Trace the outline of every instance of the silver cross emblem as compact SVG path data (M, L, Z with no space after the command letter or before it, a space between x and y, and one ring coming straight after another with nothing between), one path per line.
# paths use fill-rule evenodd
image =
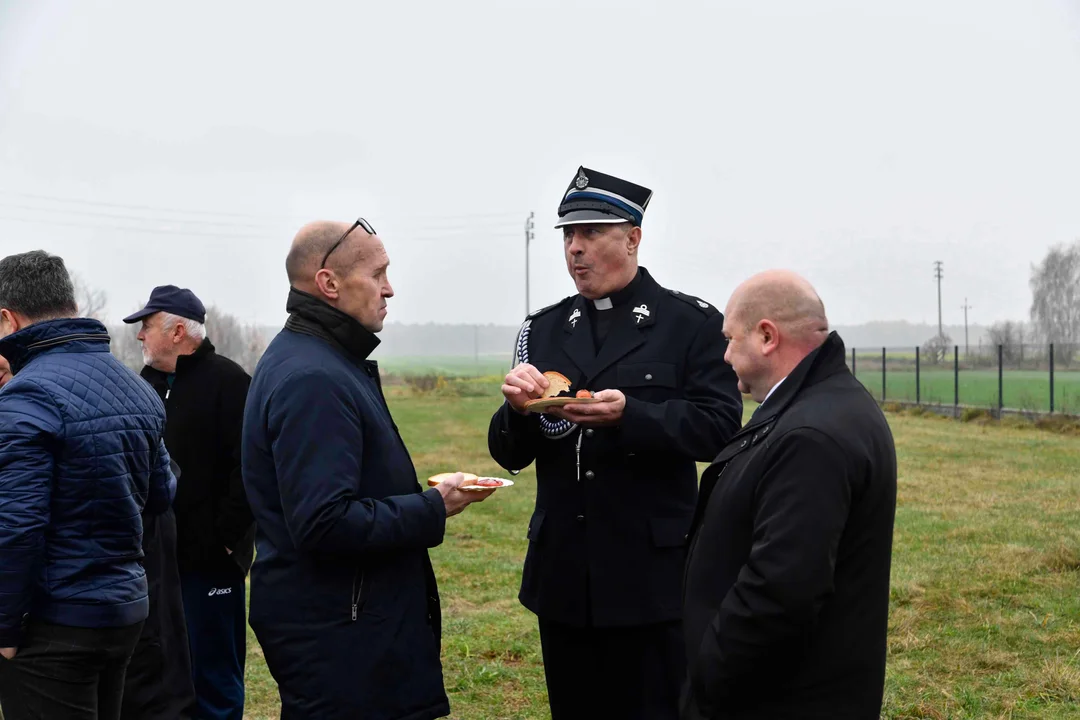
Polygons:
M650 315L650 312L645 304L639 306L634 308L633 312L636 318L636 324L640 324L641 321Z
M576 323L581 315L580 309L574 309L573 313L572 313L568 319L572 326L576 328Z

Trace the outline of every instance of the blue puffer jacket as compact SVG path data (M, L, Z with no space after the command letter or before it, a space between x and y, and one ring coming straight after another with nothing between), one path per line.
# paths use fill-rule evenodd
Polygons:
M90 319L65 319L34 324L0 340L0 355L8 359L15 377L0 391L0 647L19 646L26 618L62 625L91 628L122 627L146 619L148 612L147 584L142 564L142 513L160 513L169 507L176 486L162 438L166 411L153 388L109 354L109 337L103 324Z

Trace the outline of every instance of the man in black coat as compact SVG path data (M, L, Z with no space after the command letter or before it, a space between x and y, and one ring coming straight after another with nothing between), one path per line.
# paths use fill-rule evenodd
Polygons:
M683 718L877 720L884 686L891 550L897 485L896 455L890 428L876 402L847 369L843 341L829 332L823 304L809 283L790 272L772 271L751 278L736 290L726 309L727 358L739 376L740 388L762 404L703 475L685 577L684 627L689 679L683 702Z
M513 473L536 461L538 499L528 530L529 543L519 598L538 616L552 719L601 717L656 720L676 717L685 664L679 627L681 578L697 489L697 462L712 459L739 427L743 403L731 368L724 362L723 316L708 302L661 287L637 261L642 215L652 193L645 188L581 167L559 208L567 265L579 293L528 317L518 338L516 364L503 385L505 403L491 418L488 447L494 460ZM597 402L552 408L535 415L524 406L548 387L544 371L557 371L571 380L572 390L595 390Z
M246 651L246 577L254 555L254 525L242 483L240 446L244 407L250 376L233 361L217 354L206 334L204 305L190 290L171 286L155 287L145 308L124 319L128 323L142 322L138 336L143 345L145 366L141 375L159 392L168 413L164 442L182 472L174 503L177 539L177 556L199 719L242 720L244 703L244 670Z

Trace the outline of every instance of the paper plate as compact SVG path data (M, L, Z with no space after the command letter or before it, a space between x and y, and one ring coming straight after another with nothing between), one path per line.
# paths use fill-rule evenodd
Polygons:
M489 490L495 490L515 485L512 480L501 478L486 478L482 477L479 479L494 479L499 480L502 484L497 487L488 487L476 485L472 485L464 486L460 488L463 491L475 491L477 492Z
M529 411L537 411L552 407L559 407L571 404L592 404L604 402L603 400L594 397L590 398L557 397L553 398L544 398L527 401L524 408Z
M496 487L490 487L470 485L459 487L463 491L473 491L477 492L492 489L498 489L515 485L512 480L501 478L495 478L488 476L480 476L470 473L463 473L467 479L494 479L499 480L502 484ZM431 476L428 480L428 485L431 487L437 486L442 480L456 473L447 472Z

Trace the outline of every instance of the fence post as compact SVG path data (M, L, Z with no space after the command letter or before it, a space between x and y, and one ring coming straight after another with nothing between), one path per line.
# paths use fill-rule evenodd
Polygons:
M857 377L856 360L856 348L852 347L852 374Z
M916 380L916 404L920 406L921 402L920 367L920 349L917 345L916 350L916 364L915 368Z
M1049 379L1050 395L1049 410L1052 415L1054 411L1054 344L1050 342L1049 371Z
M957 413L959 413L959 370L958 349L958 345L954 347L954 407Z
M886 399L886 349L884 346L882 349L882 402L884 403Z
M998 344L998 368L999 372L998 381L998 388L999 392L998 401L998 416L1000 420L1003 404L1003 344Z

